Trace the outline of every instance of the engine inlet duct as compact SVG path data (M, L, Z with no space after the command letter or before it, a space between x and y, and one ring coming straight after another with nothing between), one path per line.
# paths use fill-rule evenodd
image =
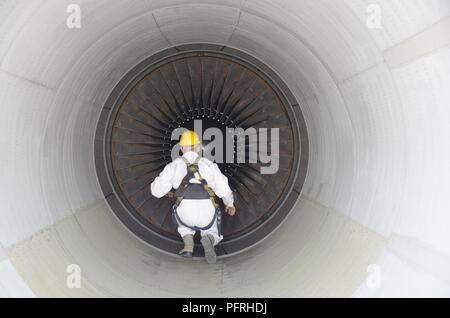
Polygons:
M247 140L240 148L236 142L232 148L215 149L212 153L223 152L223 158L229 158L231 150L233 161L218 161L219 168L227 176L235 197L235 204L239 212L234 218L224 215L222 225L224 239L217 248L217 254L221 256L233 254L253 246L276 228L288 214L300 193L305 178L308 161L308 140L304 120L298 104L292 94L279 76L263 63L241 51L227 47L208 44L197 44L173 47L152 56L142 62L125 75L112 92L103 108L96 134L96 167L100 183L106 199L116 215L136 235L157 249L176 254L183 245L171 217L172 200L168 198L158 199L150 194L150 185L153 180L172 159L172 152L178 141L173 134L180 129L201 129L202 134L212 127L226 135L227 130L246 132ZM269 153L273 152L270 136L274 128L279 136L276 156L277 166L275 173L262 173L266 164L258 158L256 162L249 159L254 141L251 137L251 132L258 132L262 129L268 132ZM243 151L246 161L239 160L238 151Z

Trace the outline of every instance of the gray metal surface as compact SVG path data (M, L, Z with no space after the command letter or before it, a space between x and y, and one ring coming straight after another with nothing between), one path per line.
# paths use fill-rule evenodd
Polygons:
M2 294L30 294L21 288L20 278L38 296L411 296L450 296L450 222L448 189L450 153L450 95L449 0L250 0L78 0L81 10L81 29L69 29L66 24L70 0L3 0L0 6L0 142L0 241L7 257L0 273ZM285 221L257 247L209 266L202 261L186 262L153 249L128 231L109 208L96 175L94 149L96 125L108 96L127 72L150 56L171 47L194 43L209 43L238 49L264 62L282 78L297 101L308 130L309 144L309 165L301 195ZM71 289L66 285L69 264L79 264L83 282L80 289ZM8 275L14 270L20 275Z

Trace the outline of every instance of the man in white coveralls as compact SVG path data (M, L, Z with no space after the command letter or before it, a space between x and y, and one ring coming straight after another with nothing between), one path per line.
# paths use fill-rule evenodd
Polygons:
M201 243L204 249L206 261L210 263L216 263L215 247L223 238L220 232L221 212L215 199L215 195L223 200L225 207L225 212L232 216L236 213L232 191L229 186L227 177L223 175L216 164L206 158L199 156L202 149L200 137L193 131L186 131L181 135L180 145L183 156L176 159L165 167L158 177L151 183L151 192L155 197L160 198L166 195L176 197L176 202L173 209L173 215L178 225L178 232L184 241L184 247L179 254L184 257L192 257L194 246L194 233L199 230L201 234ZM174 195L170 192L172 188L176 190Z

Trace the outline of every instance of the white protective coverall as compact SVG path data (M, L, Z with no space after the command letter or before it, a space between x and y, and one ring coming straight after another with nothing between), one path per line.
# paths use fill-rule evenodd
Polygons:
M191 199L183 199L177 209L178 215L182 222L190 226L204 227L210 224L215 214L215 209L210 199L193 200ZM199 172L202 177L219 198L221 198L226 206L232 206L234 201L232 191L229 186L227 177L222 174L217 165L206 158L201 158L198 163ZM185 162L181 158L177 158L165 167L158 177L151 183L151 192L155 197L160 198L170 192L172 188L177 189L180 185L187 172L187 167ZM218 234L217 222L215 222L212 227L201 232L201 236L209 234L213 236L215 240L214 245L216 245L222 240L223 236ZM190 228L178 224L178 232L182 237L189 234L195 234L195 231ZM199 155L195 152L187 152L182 156L191 163L195 162ZM190 182L198 183L196 179L191 179Z

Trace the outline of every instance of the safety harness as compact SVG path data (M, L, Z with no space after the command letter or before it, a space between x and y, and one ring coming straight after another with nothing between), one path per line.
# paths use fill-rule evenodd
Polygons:
M172 210L172 216L175 224L179 224L195 231L202 231L211 228L217 219L217 224L219 235L221 235L221 211L215 197L215 193L208 185L205 179L203 179L199 172L198 163L202 157L198 156L192 164L185 158L181 156L187 167L187 173L175 193L176 200ZM183 199L210 199L215 209L215 213L213 219L208 225L204 227L190 226L185 224L178 215L177 209ZM196 180L200 183L190 183L191 178Z

